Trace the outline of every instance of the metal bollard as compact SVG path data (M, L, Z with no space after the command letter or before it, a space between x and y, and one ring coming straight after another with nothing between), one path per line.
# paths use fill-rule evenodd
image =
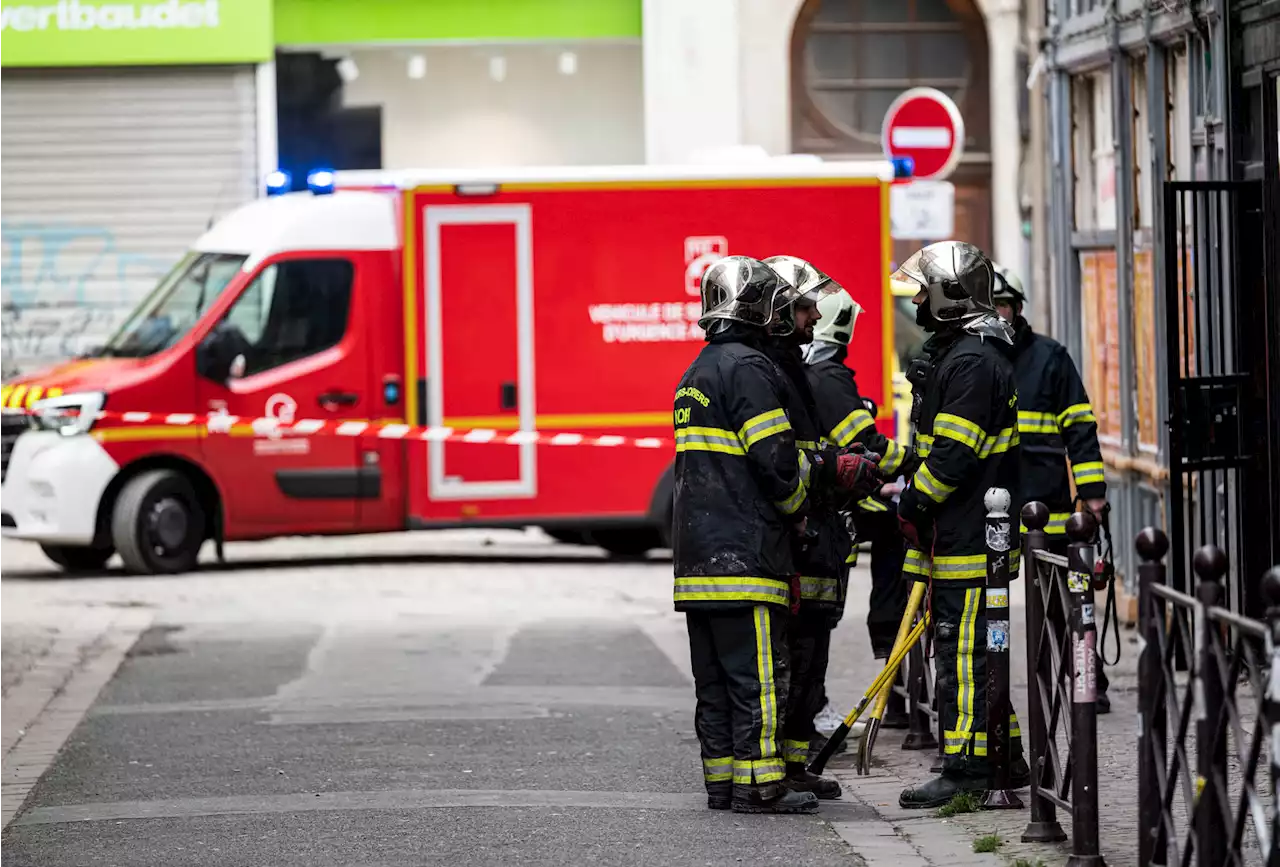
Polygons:
M1165 585L1166 567L1162 561L1169 548L1168 537L1160 530L1149 526L1138 535L1135 546L1142 561L1138 568L1139 588L1139 635L1138 688L1139 722L1138 758L1139 865L1163 865L1167 862L1168 843L1161 815L1160 779L1167 765L1167 713L1160 650L1166 607L1152 590L1152 585Z
M1054 769L1048 761L1047 723L1038 674L1043 648L1045 614L1042 583L1051 579L1042 573L1034 552L1048 549L1047 535L1044 531L1050 516L1050 509L1040 501L1024 504L1021 515L1022 523L1027 529L1023 536L1023 561L1026 565L1028 708L1028 759L1031 770L1031 788L1030 821L1021 838L1023 842L1058 842L1066 840L1066 835L1056 817L1057 808L1053 801L1041 796L1041 789L1054 795L1057 785Z
M1195 595L1202 608L1197 611L1196 636L1197 658L1194 662L1193 688L1200 715L1197 725L1197 794L1195 816L1196 853L1200 867L1216 867L1227 862L1228 838L1222 827L1221 783L1225 786L1226 764L1226 726L1219 726L1220 710L1225 699L1225 687L1214 644L1214 625L1206 615L1207 609L1219 606L1223 598L1222 580L1227 570L1226 554L1217 546L1207 545L1197 550L1193 558L1193 568L1198 578Z
M1088 512L1077 512L1067 520L1066 531L1069 539L1067 582L1070 593L1069 623L1072 635L1072 730L1071 734L1072 778L1072 854L1068 860L1068 867L1100 867L1105 863L1100 853L1098 793L1096 695L1096 630L1093 599L1092 578L1097 549L1093 542L1097 528L1096 520Z
M1009 608L1009 576L1013 534L1010 512L1011 498L1008 489L992 487L985 493L984 501L987 511L986 522L987 572L985 594L985 610L987 629L986 658L986 681L987 745L989 772L988 789L983 805L985 809L1018 809L1025 806L1011 788L1010 770L1011 756L1010 721L1013 713L1010 695L1010 654L1011 634Z
M1266 617L1268 629L1266 648L1270 658L1270 670L1266 698L1266 720L1271 732L1270 767L1271 783L1273 796L1280 796L1280 750L1276 749L1280 742L1280 565L1268 571L1262 581L1262 591L1267 602ZM1265 867L1280 867L1280 809L1274 809L1271 814L1269 851L1265 856ZM1280 804L1280 798L1272 803Z

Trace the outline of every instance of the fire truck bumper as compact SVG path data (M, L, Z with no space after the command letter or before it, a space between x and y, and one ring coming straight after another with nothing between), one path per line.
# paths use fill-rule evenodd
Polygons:
M95 439L87 435L65 436L55 431L27 431L15 440L0 494L0 507L3 511L3 536L51 544L88 546L94 541L99 505L108 486L119 470L119 466Z

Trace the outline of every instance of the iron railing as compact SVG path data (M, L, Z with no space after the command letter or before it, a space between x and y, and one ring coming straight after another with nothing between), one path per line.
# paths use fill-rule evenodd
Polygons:
M1096 558L1096 522L1089 513L1076 513L1067 521L1067 534L1071 541L1066 557L1049 552L1049 538L1044 531L1050 512L1042 502L1030 502L1023 507L1023 556L1026 567L1028 690L1029 712L1024 730L1028 737L1031 772L1030 821L1021 839L1025 842L1057 842L1067 839L1056 813L1060 808L1072 816L1072 865L1101 865L1098 813L1096 699L1096 630L1093 606L1093 575Z
M1199 580L1193 596L1168 586L1164 557L1170 547L1165 533L1149 527L1138 536L1140 628L1139 689L1139 864L1213 867L1252 864L1280 867L1280 833L1277 829L1277 787L1280 776L1280 567L1271 569L1260 584L1267 604L1265 620L1249 619L1227 609L1223 579L1227 573L1227 555L1217 545L1204 545L1194 554L1193 567ZM1187 672L1177 663L1181 657L1190 663ZM1269 762L1269 774L1259 770Z

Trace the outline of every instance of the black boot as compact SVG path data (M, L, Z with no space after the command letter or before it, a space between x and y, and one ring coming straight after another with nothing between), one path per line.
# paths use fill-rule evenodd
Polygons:
M786 766L787 770L785 778L781 784L792 792L809 792L813 794L820 800L833 800L841 798L842 792L839 782L809 772L803 763L793 763L789 762Z
M945 773L920 786L909 788L902 792L899 799L900 807L907 809L920 809L941 807L948 803L958 794L965 792L984 792L987 786L985 777L965 775L949 775Z
M726 780L725 782L715 782L706 784L708 796L707 805L710 810L729 810L732 802L732 784Z
M733 784L732 811L738 813L802 814L816 812L818 808L818 800L813 793L791 791L775 782L761 785Z

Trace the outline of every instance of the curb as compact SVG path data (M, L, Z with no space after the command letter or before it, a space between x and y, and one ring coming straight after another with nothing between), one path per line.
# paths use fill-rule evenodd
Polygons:
M13 689L4 702L3 762L0 795L3 828L8 826L69 737L124 660L126 654L153 619L152 612L137 610L119 612L92 608L82 613L57 639L47 655L40 659Z

